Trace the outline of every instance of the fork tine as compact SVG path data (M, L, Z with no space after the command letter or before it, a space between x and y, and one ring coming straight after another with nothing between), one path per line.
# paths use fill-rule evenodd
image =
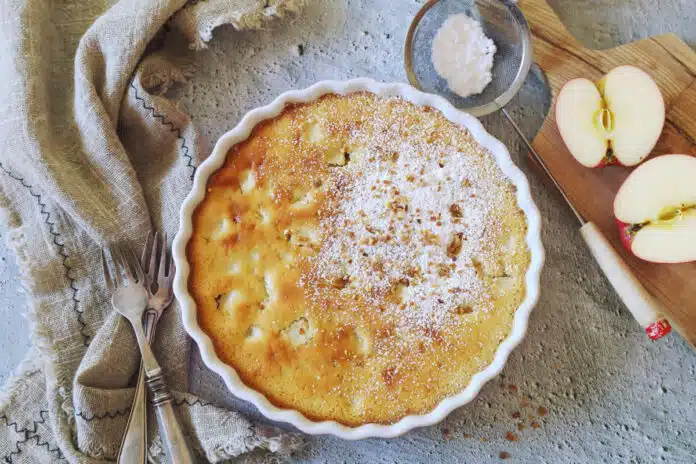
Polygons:
M131 272L127 269L127 265L124 265L124 261L119 248L114 245L110 245L109 250L111 255L115 270L115 281L116 287L125 285L124 271L126 274L126 278Z
M166 276L167 276L166 272L167 256L167 234L163 232L162 237L162 246L160 256L160 262L158 274L158 286L164 286L166 281Z
M175 274L175 266L173 258L173 257L170 253L169 257L169 261L168 259L169 264L168 273L164 280L165 284L165 287L171 288L171 284L174 278Z
M156 266L157 262L157 250L159 239L159 233L156 231L153 238L152 245L147 258L148 262L144 264L146 272L151 281L153 282L157 280Z
M135 275L137 279L138 283L143 284L145 279L142 268L136 254L131 246L127 244L125 248L127 252L127 259L131 265L130 267L135 271Z
M115 289L115 286L113 281L111 275L105 254L102 247L101 252L102 264L105 282L109 293L113 293Z
M124 251L123 245L119 245L116 247L119 257L119 261L122 268L125 274L125 276L129 283L134 282L135 278L132 271L131 264L130 266L128 255Z
M146 238L146 242L143 248L141 255L140 262L142 269L147 270L149 266L150 243L152 236L152 232L149 230Z
M175 264L173 259L173 255L170 254L169 266L169 270L168 277L167 275L168 280L172 280L174 276L176 271Z

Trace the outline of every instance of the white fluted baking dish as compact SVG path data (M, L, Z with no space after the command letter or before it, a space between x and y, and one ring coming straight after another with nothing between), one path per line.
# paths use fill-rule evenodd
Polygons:
M531 195L526 177L513 163L505 146L486 131L477 119L456 109L443 98L421 92L408 85L399 83L380 83L371 79L362 78L346 81L322 81L306 89L285 92L268 105L249 112L234 129L224 134L217 142L210 157L201 164L196 173L192 189L182 204L180 212L180 228L173 245L173 254L177 270L173 291L182 307L183 325L198 346L204 363L221 377L234 395L255 405L261 413L272 420L286 422L309 434L330 434L350 440L372 437L396 437L414 428L438 423L455 409L471 401L485 384L501 371L510 353L525 336L529 315L539 296L539 281L544 255L540 237L540 215ZM525 214L528 226L526 242L531 254L531 261L525 277L526 291L525 299L515 313L511 334L498 347L493 361L487 368L473 376L468 386L460 393L443 400L428 414L408 416L393 424L367 424L355 427L346 426L333 421L314 422L297 411L277 408L261 393L246 386L232 367L222 362L217 355L210 339L197 322L196 305L188 290L189 265L187 261L186 248L192 233L192 214L205 195L207 180L224 162L230 148L247 138L257 124L280 114L287 104L311 102L326 94L346 94L364 91L387 97L400 97L414 104L436 108L449 120L467 128L479 144L489 150L505 175L517 187L517 203Z

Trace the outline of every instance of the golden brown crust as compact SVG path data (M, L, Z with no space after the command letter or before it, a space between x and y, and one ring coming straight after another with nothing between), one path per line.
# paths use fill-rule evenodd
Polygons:
M206 197L194 212L194 232L186 250L191 267L189 287L197 306L199 324L212 340L219 358L234 367L247 385L263 393L276 406L294 409L315 420L334 420L349 425L395 422L407 415L428 413L444 398L464 390L472 376L490 364L499 345L510 333L514 312L525 297L524 278L529 262L525 217L516 204L514 187L506 180L490 154L477 145L468 132L429 108L420 108L402 100L360 93L347 96L328 95L313 103L286 108L281 115L256 127L248 139L231 149L224 166L210 178Z

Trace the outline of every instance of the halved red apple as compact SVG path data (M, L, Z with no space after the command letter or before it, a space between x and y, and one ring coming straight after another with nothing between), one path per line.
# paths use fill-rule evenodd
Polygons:
M631 66L620 66L611 71L596 83L584 78L572 79L563 86L556 100L556 121L561 136L570 152L577 161L588 167L599 167L611 164L630 166L640 163L653 149L662 131L665 118L665 109L662 94L652 78L641 69Z
M696 157L676 154L661 156L648 161L634 170L625 181L617 193L614 203L614 213L622 242L636 256L647 261L662 263L676 263L696 261Z

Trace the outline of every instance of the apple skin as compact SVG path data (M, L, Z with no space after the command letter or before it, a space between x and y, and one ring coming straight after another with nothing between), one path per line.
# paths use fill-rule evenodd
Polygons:
M631 232L632 225L621 221L618 219L614 218L616 224L618 228L619 236L621 242L633 256L631 245L633 239L633 235Z
M605 156L600 162L599 164L594 167L599 168L615 165L613 166L626 166L620 162L616 157L607 157Z

